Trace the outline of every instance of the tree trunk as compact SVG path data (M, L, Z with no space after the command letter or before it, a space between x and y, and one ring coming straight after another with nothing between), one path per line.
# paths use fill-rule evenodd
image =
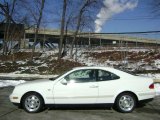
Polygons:
M82 17L83 13L84 14L86 7L88 7L93 3L96 1L86 0L84 0L82 6L81 6L78 14L77 23L76 29L73 35L73 38L71 46L70 54L70 58L73 58L73 50L74 46L77 36L78 33L80 28Z
M63 0L63 11L61 21L61 27L60 36L59 47L59 51L58 58L59 60L62 56L62 51L64 36L65 21L66 11L67 5L67 0Z
M4 38L3 43L3 54L7 55L8 51L7 41L8 42L9 41L9 37L10 27L11 22L15 23L13 19L12 18L12 14L13 14L16 2L16 0L13 0L12 6L10 11L9 6L7 1L6 4L7 5L4 5L0 4L0 7L4 13L6 21L5 28Z
M36 27L35 35L34 42L32 48L31 60L30 58L31 62L32 61L34 56L35 48L36 43L39 30L39 28L40 26L43 13L44 6L45 2L45 0L42 0L42 2L40 12L38 21Z
M72 42L71 47L70 54L70 58L73 58L73 50L74 46L77 36L78 32L80 27L81 19L83 12L81 10L78 17L78 20L76 30L74 33Z

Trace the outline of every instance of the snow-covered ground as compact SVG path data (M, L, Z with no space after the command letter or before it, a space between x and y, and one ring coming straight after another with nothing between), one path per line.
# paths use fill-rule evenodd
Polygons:
M141 59L137 61L132 61L127 60L127 56L121 60L120 61L118 60L115 61L107 59L105 57L105 54L103 54L104 56L102 57L100 58L95 58L92 56L91 58L90 54L93 53L100 54L100 53L120 51L126 51L135 53L144 52L144 53L147 52L146 54L139 56L143 57L147 54L151 54L154 50L150 49L128 49L130 50L124 49L119 49L115 48L117 49L109 50L103 49L105 50L97 49L78 49L76 55L76 51L74 49L75 56L74 54L74 59L70 59L70 56L68 55L63 58L64 59L68 60L69 59L75 61L75 60L80 63L84 64L88 66L104 66L108 67L119 66L125 67L126 69L130 69L132 71L139 69L140 70L155 70L160 69L160 59L157 58L153 59L152 60L153 63L148 62L143 59ZM158 56L160 54L155 54L154 57ZM139 57L136 53L135 57ZM104 61L103 57L105 58L106 59ZM150 57L146 58L149 59L150 59ZM118 54L120 54L119 52Z
M159 96L160 96L160 83L158 84L157 82L155 85L156 95Z
M139 74L142 76L150 77L154 79L159 79L160 81L160 74L154 74L148 73L150 74Z
M0 80L0 87L14 86L16 86L16 85L26 82L24 80L14 81L16 80Z
M58 76L56 75L46 75L32 74L18 74L15 72L13 73L0 73L0 77L6 77L17 78L15 77L24 78L52 78Z

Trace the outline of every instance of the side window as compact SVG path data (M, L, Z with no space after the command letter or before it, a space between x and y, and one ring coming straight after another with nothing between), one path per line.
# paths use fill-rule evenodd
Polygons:
M98 81L106 81L119 79L120 77L110 72L102 70L98 70Z
M96 77L95 70L78 70L76 71L75 71L66 76L65 79L68 81L66 82L73 83L78 83L91 82L95 82L96 81Z

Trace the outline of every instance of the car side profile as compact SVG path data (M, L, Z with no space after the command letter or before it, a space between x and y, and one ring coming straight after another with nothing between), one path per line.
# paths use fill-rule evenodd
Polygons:
M113 68L105 67L79 67L73 69L58 77L54 79L38 80L24 83L16 86L10 96L10 101L15 104L23 107L27 112L31 113L35 113L41 111L45 106L54 105L81 105L90 104L88 105L105 104L115 106L119 112L127 113L132 112L138 103L142 102L151 101L155 96L154 84L151 78L136 76L130 74Z

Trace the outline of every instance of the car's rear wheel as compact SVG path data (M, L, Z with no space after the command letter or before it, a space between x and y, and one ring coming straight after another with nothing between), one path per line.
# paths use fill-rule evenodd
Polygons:
M30 113L36 113L41 111L44 105L44 103L43 99L39 94L35 93L30 93L26 94L23 98L22 103L24 110L25 110Z
M130 93L124 93L120 94L117 98L115 103L116 107L116 108L119 112L128 113L132 112L136 106L136 99L134 95Z

